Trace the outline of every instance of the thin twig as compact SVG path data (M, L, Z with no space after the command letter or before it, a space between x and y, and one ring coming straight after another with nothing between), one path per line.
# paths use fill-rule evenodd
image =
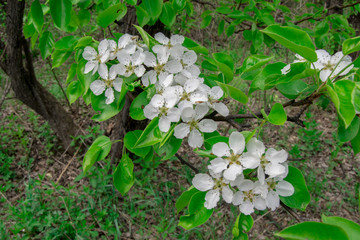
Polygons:
M64 173L65 173L69 166L76 157L78 153L81 148L81 143L74 155L68 163L64 168L58 178L55 183L58 184Z
M7 94L9 93L11 88L11 84L9 80L8 79L8 78L5 79L5 83L4 92L3 91L2 96L0 102L0 111L1 109L3 104L6 99Z
M48 65L49 65L55 79L62 92L67 103L69 108L71 109L70 103L64 90L54 70L52 67L52 65L48 57L47 59Z
M180 161L182 163L186 165L192 169L195 173L199 173L199 170L191 164L183 159L177 152L175 155Z
M302 222L301 218L290 208L287 206L282 202L279 204L292 216L298 221L296 222Z

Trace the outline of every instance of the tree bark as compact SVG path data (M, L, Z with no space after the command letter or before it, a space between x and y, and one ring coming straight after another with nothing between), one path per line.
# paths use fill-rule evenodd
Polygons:
M11 85L16 97L17 98L36 112L49 122L49 124L61 141L62 144L66 149L72 141L71 136L76 136L78 128L74 122L71 116L62 106L51 93L50 93L37 81L34 68L28 41L23 36L23 20L25 4L25 1L13 0L7 2L6 29L7 40L6 51L6 62L5 69L11 81Z

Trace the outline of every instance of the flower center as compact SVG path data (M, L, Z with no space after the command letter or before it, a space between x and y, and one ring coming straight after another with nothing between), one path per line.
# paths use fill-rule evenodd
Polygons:
M334 64L332 64L329 60L327 64L326 63L323 69L326 70L328 70L333 71L334 69Z
M268 187L270 190L274 190L276 186L276 182L272 179L267 182Z
M111 88L113 85L113 80L108 79L104 79L105 85L107 88Z
M262 156L261 156L260 160L260 164L263 168L270 163L265 157L264 155Z
M162 72L165 65L166 64L159 64L155 66L154 69L157 73L158 75Z
M164 106L160 108L159 111L159 115L160 117L164 115L166 116L169 109L166 107Z
M243 192L244 196L244 201L248 200L252 202L255 194L254 194L252 190L251 190L247 192Z
M129 73L133 73L136 66L134 66L130 63L126 68L126 72Z
M188 123L190 127L190 131L194 129L197 129L198 127L198 122L195 120L193 120Z
M185 91L184 91L180 99L180 101L181 101L185 100L190 101L190 94Z
M231 155L225 159L229 160L229 164L231 165L234 164L241 165L240 161L239 160L239 159L241 155L240 153L240 155L238 154L231 153Z
M221 189L225 186L227 185L227 184L223 182L223 178L219 178L221 179L215 179L215 184L213 188L214 190L217 189Z
M100 63L101 63L101 55L98 54L95 59Z

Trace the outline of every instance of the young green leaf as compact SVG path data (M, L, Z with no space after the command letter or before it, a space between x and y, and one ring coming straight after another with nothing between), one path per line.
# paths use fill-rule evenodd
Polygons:
M113 183L117 190L124 196L130 189L133 186L134 182L134 177L133 170L134 166L132 160L126 155L128 154L124 154L113 175Z
M94 141L86 153L83 160L83 169L84 175L90 169L95 162L103 160L109 153L111 149L111 141L108 137L104 136L100 136Z
M66 91L67 98L69 99L70 104L74 103L83 93L83 89L84 90L80 82L81 81L74 80L76 81L73 81L67 86Z
M169 2L167 2L163 4L163 8L160 16L159 17L160 21L166 26L171 27L175 22L176 18L175 9L174 11L172 4Z
M277 25L271 25L261 31L266 34L285 47L298 54L311 62L317 62L317 55L315 52L315 48L308 34L304 31L291 27L284 27Z
M324 215L322 215L322 221L327 224L333 225L337 227L339 227L345 231L349 238L349 240L356 240L359 238L360 234L360 225L354 222L344 218L338 217L328 217Z
M137 130L133 131L127 132L124 138L124 144L127 149L131 152L140 157L145 158L146 155L151 151L151 147L138 148L134 148L135 143L137 142L142 133L142 131L140 130Z
M48 31L47 31L43 33L39 40L39 47L42 58L45 59L49 56L50 56L54 45L54 41L52 33Z
M232 58L230 55L223 53L213 53L213 56L215 60L220 71L224 74L225 78L225 83L228 83L232 81L234 77L234 63Z
M143 0L141 5L147 12L151 18L153 20L157 20L159 17L162 11L163 4L163 0Z
M160 131L159 126L158 128L159 118L158 119L157 117L153 119L144 130L143 132L136 143L135 142L134 148L141 148L149 146L151 146L162 141L162 140L166 135L166 133Z
M272 108L268 116L268 118L269 122L275 125L282 125L286 122L287 118L287 115L281 103L275 103Z
M289 172L287 176L284 180L287 181L292 184L295 190L293 195L292 195L288 197L284 197L280 196L281 201L286 205L289 207L298 209L303 211L307 208L306 207L310 202L310 195L307 188L304 178L301 172L301 171L296 168L289 166Z
M50 0L50 12L56 26L62 30L66 31L67 27L71 20L71 16L72 4L70 0Z
M100 13L97 18L97 23L100 27L105 28L107 27L116 20L118 20L125 16L127 11L126 5L122 3L118 3L118 4L111 6Z
M194 194L191 199L189 205L189 215L182 216L180 217L179 226L180 226L187 230L191 229L200 225L206 222L211 216L214 210L215 209L210 210L204 207L205 198L206 192L199 192L195 194Z
M342 142L346 142L350 141L355 138L360 128L360 118L355 116L348 128L345 128L345 126L341 118L339 118L338 133L339 140Z
M248 102L248 98L246 94L244 94L241 90L229 85L216 81L216 82L222 89L226 94L235 100L243 104L245 104Z
M44 23L44 17L41 5L39 1L40 0L35 0L32 4L30 9L31 13L31 17L33 21L33 23L38 33L39 32L40 34L43 25Z
M342 45L342 50L344 55L347 55L354 52L359 51L360 51L360 36L356 37L348 39L345 40Z
M177 200L175 206L177 210L177 214L178 213L186 207L189 203L191 199L195 194L199 192L199 190L198 190L192 186L187 190L188 191L183 192L179 198Z

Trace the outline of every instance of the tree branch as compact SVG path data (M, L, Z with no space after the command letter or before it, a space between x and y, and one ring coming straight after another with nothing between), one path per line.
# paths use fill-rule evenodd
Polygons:
M181 163L186 165L192 169L195 173L199 173L199 170L191 164L183 159L177 152L175 155L178 159L179 159Z

